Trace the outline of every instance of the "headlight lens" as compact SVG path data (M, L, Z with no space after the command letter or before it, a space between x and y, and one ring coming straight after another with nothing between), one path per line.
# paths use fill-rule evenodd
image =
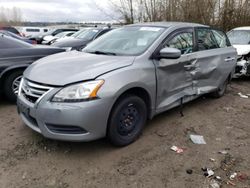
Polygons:
M91 81L74 85L68 86L62 89L57 93L56 93L52 99L52 102L78 102L86 100L93 99L98 97L97 94L98 91L104 83L104 80L97 80L95 81Z

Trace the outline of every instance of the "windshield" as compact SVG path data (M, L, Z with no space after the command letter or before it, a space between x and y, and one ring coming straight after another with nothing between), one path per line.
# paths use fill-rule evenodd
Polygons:
M135 26L131 27L126 27L118 29L116 29L106 34L89 44L83 51L89 53L96 53L102 54L107 53L105 54L122 55L137 55L142 53L147 50L155 40L163 33L164 29L165 28L155 27L144 27Z
M45 33L43 34L45 35L51 35L55 30L54 29L49 31Z
M79 35L87 30L88 29L80 29L82 30L78 31L71 35L71 36L75 38Z
M59 37L59 38L64 36L68 34L67 32L60 32L62 33L57 33L59 34L55 35L55 37Z
M235 45L239 44L240 45L246 45L250 44L250 30L233 30L228 33L228 37L231 43Z
M78 34L75 38L88 40L92 40L96 34L101 30L99 29L87 29L81 33Z

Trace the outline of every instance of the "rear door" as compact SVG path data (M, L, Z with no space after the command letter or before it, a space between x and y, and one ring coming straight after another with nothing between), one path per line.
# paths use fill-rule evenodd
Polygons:
M196 43L197 44L196 49L196 61L195 65L197 68L193 75L194 86L197 90L197 94L201 94L208 93L215 90L221 86L230 75L235 65L236 58L235 49L231 47L229 42L225 34L218 30L213 30L209 28L205 27L199 27L195 29Z
M160 112L178 105L180 104L182 99L186 100L185 99L189 96L194 94L192 73L195 69L193 58L194 50L194 28L188 28L184 29L178 30L168 36L163 44L157 50L157 54L162 49L167 47L176 48L180 50L182 54L179 59L155 59L154 62L156 68L157 84L157 112Z

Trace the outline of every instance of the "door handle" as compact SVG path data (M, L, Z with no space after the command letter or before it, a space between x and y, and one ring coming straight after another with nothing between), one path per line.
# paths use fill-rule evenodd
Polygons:
M235 60L235 58L233 58L229 57L224 60L227 62L229 62Z
M191 64L189 65L185 65L184 68L189 69L194 67L195 66Z

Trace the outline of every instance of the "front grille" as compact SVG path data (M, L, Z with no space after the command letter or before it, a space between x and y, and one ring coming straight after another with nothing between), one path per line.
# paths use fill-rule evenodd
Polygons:
M65 126L60 125L50 124L46 124L47 128L51 131L55 133L64 134L86 134L87 132L87 131L80 127L76 126L69 126L63 125Z
M24 97L27 100L32 103L34 103L39 99L47 92L53 87L45 86L45 85L32 82L25 79L24 78L22 84L21 89L21 93Z

